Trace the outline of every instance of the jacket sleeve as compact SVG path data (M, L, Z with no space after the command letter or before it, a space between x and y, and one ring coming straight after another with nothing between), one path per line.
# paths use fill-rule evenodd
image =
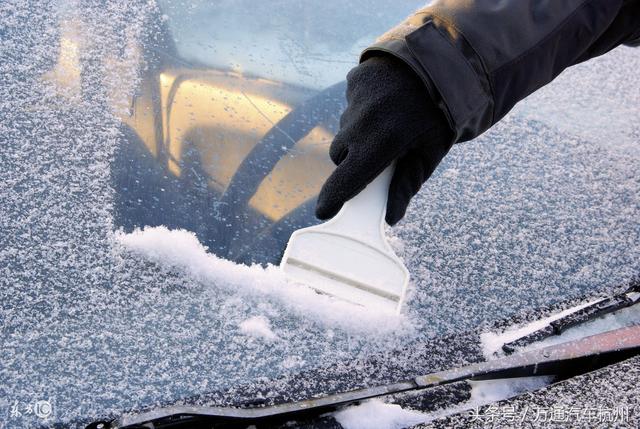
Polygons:
M382 36L375 44L364 51L360 60L383 53L394 55L409 64L423 79L431 96L444 112L455 133L455 142L462 142L476 137L502 118L517 102L551 81L567 67L604 53L623 43L630 43L640 36L640 0L436 0Z

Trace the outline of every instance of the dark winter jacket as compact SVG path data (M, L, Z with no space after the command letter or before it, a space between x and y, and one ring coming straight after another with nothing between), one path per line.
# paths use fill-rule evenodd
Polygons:
M566 68L607 52L621 44L640 45L640 0L436 0L381 37L375 45L365 50L361 60L382 52L390 53L408 63L421 77L428 89L430 95L443 111L455 134L455 142L466 141L479 135L499 120L519 101L551 81Z

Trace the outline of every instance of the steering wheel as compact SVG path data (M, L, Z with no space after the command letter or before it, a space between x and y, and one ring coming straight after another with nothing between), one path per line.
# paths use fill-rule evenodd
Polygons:
M253 237L248 240L237 238L244 230L241 226L249 209L249 202L262 182L285 155L290 152L294 145L318 125L322 125L335 134L339 127L339 116L346 107L346 81L342 81L327 88L297 106L275 124L260 140L243 160L235 172L220 200L221 215L226 221L218 226L236 231L235 238L223 233L217 236L226 238L226 247L236 261L239 254L246 256L249 250L273 246L284 249L289 236L295 229L312 224L315 220L313 213L315 198L310 199L287 215L258 234L247 233ZM272 250L259 261L265 262L264 257L271 262L275 262ZM245 260L242 262L255 262L255 260Z

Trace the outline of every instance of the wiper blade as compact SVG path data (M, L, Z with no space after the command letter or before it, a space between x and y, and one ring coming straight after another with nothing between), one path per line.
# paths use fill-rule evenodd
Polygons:
M517 339L504 344L501 349L508 355L513 353L518 349L543 340L550 337L560 335L567 330L571 328L604 316L630 306L640 303L640 280L635 282L624 292L595 302L563 317L555 320L551 322L547 325L531 333Z
M335 410L339 407L359 402L363 400L399 393L424 389L471 379L482 380L521 377L539 375L553 375L575 371L576 368L589 368L595 356L599 365L612 359L620 360L640 354L640 326L631 326L614 330L573 341L523 353L421 376L402 382L344 392L306 400L263 407L247 407L243 408L227 407L175 406L165 407L135 415L127 415L116 421L110 422L93 422L88 428L117 429L162 428L193 427L194 420L220 428L231 428L262 424L275 421L287 421L312 416L319 416L323 413Z

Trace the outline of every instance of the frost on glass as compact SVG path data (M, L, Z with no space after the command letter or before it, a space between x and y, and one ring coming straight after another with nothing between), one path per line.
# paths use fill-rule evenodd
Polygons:
M412 2L267 2L178 2L40 1L36 9L19 1L0 2L0 163L0 350L0 414L9 427L74 422L177 402L235 405L258 398L267 402L394 380L483 358L476 334L513 318L532 320L551 311L619 290L639 269L639 154L628 142L638 137L637 121L630 121L640 98L635 72L640 64L637 55L623 49L571 71L477 141L456 147L410 206L406 219L388 232L412 274L410 298L401 318L385 319L288 285L275 267L292 230L316 222L312 214L317 190L333 167L326 153L345 103L343 77L366 44L419 5ZM615 119L615 134L591 132L593 111ZM38 400L49 400L54 410L44 420L27 411ZM615 93L619 103L598 111L598 102ZM559 104L571 119L571 127L556 117ZM574 105L566 87L582 88Z

